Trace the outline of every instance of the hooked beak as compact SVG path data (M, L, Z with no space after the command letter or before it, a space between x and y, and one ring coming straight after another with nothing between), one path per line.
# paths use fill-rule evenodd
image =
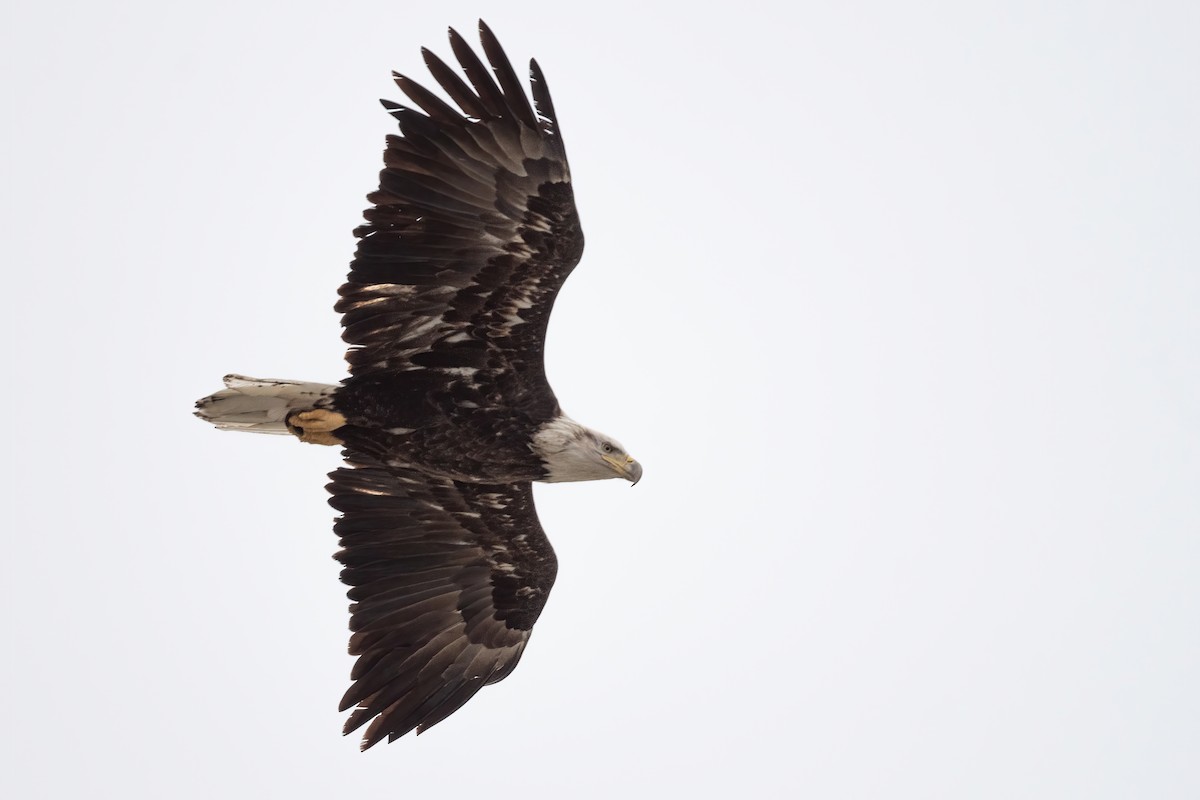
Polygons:
M641 479L643 471L641 465L631 457L627 456L623 462L609 456L603 456L604 460L609 463L618 474L635 485Z

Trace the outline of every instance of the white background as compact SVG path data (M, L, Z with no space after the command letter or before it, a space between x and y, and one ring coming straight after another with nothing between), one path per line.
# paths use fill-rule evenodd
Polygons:
M12 346L4 408L10 446L9 544L5 548L5 737L0 789L11 798L645 797L966 798L1192 798L1200 796L1200 233L1200 13L1194 3L1065 2L730 4L724 11L646 2L405 3L158 2L13 4L6 13L6 276ZM644 482L538 487L539 511L561 557L560 579L520 668L428 733L360 754L335 710L348 678L346 614L323 485L338 452L278 438L218 433L191 417L191 405L227 372L336 382L345 373L334 301L391 121L375 98L401 99L388 70L423 76L419 45L449 56L443 32L452 23L471 38L482 14L519 67L536 54L555 95L589 243L583 263L562 292L550 333L548 370L570 414L621 439L646 466Z

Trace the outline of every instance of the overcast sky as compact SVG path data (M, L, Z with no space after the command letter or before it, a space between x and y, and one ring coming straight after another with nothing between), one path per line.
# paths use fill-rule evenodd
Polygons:
M521 2L157 2L12 4L5 13L7 230L10 532L4 564L7 713L0 790L9 798L656 797L664 794L831 798L1197 798L1200 788L1200 11L1190 2L735 3L718 12L690 4ZM537 56L559 111L588 245L551 322L547 372L570 415L619 438L645 466L644 482L538 486L538 510L560 556L559 580L519 669L429 732L360 754L335 708L348 682L347 615L324 486L339 454L280 438L218 433L190 415L226 372L335 382L345 374L334 302L391 121L375 98L401 98L389 70L423 77L422 44L448 57L448 24L472 38L482 14L518 66Z

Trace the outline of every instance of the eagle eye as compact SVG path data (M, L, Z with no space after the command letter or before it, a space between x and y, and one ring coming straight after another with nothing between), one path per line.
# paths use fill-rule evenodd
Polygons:
M612 445L607 442L602 442L601 448L604 453L612 453L614 449Z

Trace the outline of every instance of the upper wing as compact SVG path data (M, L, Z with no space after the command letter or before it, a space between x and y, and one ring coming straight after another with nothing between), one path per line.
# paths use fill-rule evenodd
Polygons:
M383 103L399 121L402 136L389 136L379 190L367 196L376 206L363 213L368 223L355 230L361 240L336 310L343 312L344 339L353 346L347 357L353 374L425 368L451 370L508 367L544 383L542 348L549 315L558 290L583 253L583 237L575 207L566 156L548 89L536 61L530 64L534 110L494 34L480 22L481 41L495 79L459 34L450 29L450 42L470 86L432 52L422 50L429 70L461 112L403 75L395 75L397 84L424 114L394 103Z
M387 737L391 742L416 727L418 733L453 713L482 687L506 677L516 665L555 580L557 558L537 519L530 484L472 485L437 479L404 468L385 468L358 453L346 453L349 465L331 473L330 503L343 514L334 525L343 547L336 556L345 566L342 575L352 602L350 653L358 656L341 710L357 706L344 727L347 734L374 718L362 741L363 750Z

